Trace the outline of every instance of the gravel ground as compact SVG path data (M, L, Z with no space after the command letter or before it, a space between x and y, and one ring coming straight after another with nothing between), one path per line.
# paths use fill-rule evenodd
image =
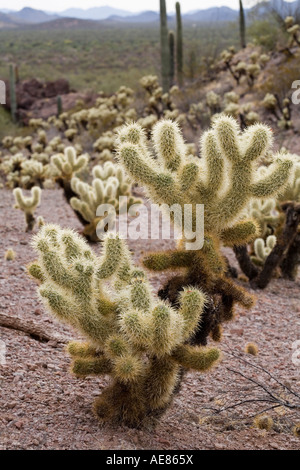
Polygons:
M300 277L296 283L276 279L264 292L259 292L256 306L249 313L237 308L235 321L225 326L223 342L220 347L224 351L222 364L207 374L189 373L185 376L181 390L166 413L155 427L137 430L107 425L101 427L91 412L92 401L106 385L107 378L95 378L77 379L69 373L70 359L65 353L63 345L52 342L41 342L21 332L6 328L0 328L0 340L6 344L6 365L0 365L0 449L127 449L174 449L178 450L207 449L298 449L300 440L292 434L292 424L300 421L300 417L281 408L271 414L276 425L269 432L255 428L251 416L258 412L256 406L250 403L238 408L233 408L214 417L207 407L214 408L261 396L264 392L255 388L239 374L247 375L254 380L260 380L278 394L280 389L265 373L242 361L246 360L255 366L260 365L276 376L281 382L299 392L300 370L292 361L293 343L300 339ZM13 210L13 198L11 190L0 190L0 299L0 313L33 321L46 331L56 332L68 338L76 338L77 334L52 319L37 300L35 283L26 275L26 264L34 259L34 254L30 246L31 235L24 232L25 225L21 211ZM47 222L58 223L65 227L81 228L71 209L66 204L60 190L44 190L38 214L43 216ZM162 249L162 242L135 242L132 247L138 260L143 251ZM253 341L258 345L259 353L258 357L246 356L243 352L246 344ZM17 254L15 261L4 261L4 253L11 246ZM152 275L152 284L157 289L165 278ZM291 399L286 389L281 398ZM271 405L260 403L262 409ZM163 249L171 243L163 242ZM240 357L235 359L230 351Z

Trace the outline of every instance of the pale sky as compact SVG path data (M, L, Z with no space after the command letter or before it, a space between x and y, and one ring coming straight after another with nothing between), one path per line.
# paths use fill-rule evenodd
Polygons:
M143 0L142 2L139 0L8 0L0 0L0 8L15 10L19 10L26 6L41 10L54 11L59 12L71 7L86 9L91 7L108 5L117 8L134 12L149 10L154 10L158 11L159 5L159 0ZM188 11L208 8L214 6L220 6L225 5L238 10L239 0L181 0L182 11ZM176 0L167 0L168 11L174 11ZM245 6L255 2L251 0L244 0Z

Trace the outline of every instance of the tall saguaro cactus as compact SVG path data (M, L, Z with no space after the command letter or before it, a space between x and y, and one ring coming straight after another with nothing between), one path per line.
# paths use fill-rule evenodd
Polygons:
M169 49L170 69L169 71L170 75L170 82L169 84L171 88L174 84L175 74L175 36L173 31L170 31L168 36L169 44Z
M63 110L62 103L62 99L60 95L58 96L57 97L57 115L58 117L62 114Z
M9 71L10 91L10 101L11 115L13 122L16 122L17 118L17 102L15 84L16 86L16 74L15 65L11 64L10 63Z
M177 80L179 85L182 86L183 84L183 45L182 28L181 7L179 2L177 2L176 5L176 20L177 24L176 37L176 49L177 71Z
M240 24L240 33L241 47L244 48L246 47L246 34L245 15L242 0L239 0L240 14L239 20Z
M169 68L170 62L169 55L168 32L167 21L166 0L160 0L160 30L161 52L161 64L162 84L164 92L168 92L170 84L169 81Z

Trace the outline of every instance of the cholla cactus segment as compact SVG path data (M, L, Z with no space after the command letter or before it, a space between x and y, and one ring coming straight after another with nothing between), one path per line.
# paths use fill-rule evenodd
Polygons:
M259 266L263 266L266 260L272 251L275 246L276 246L277 240L276 236L272 235L271 235L267 238L266 242L261 238L256 239L254 243L254 248L255 256L252 256L251 259L253 263Z
M55 155L51 158L51 162L54 166L58 172L59 176L64 179L69 180L77 173L82 170L87 166L89 159L88 155L82 155L77 158L76 150L72 147L68 147L64 149L64 154L59 154Z
M35 222L34 213L36 209L40 204L41 200L41 196L42 190L38 187L33 187L31 190L31 197L25 197L23 194L21 189L19 188L14 189L13 193L15 197L16 203L15 208L20 209L24 212L27 225L26 231L30 231L33 229Z
M284 189L279 195L278 200L284 202L291 201L300 202L300 158L298 155L294 155L288 154L290 159L291 157L294 162L293 170L287 186Z
M109 374L113 377L113 383L96 402L95 409L98 419L111 419L112 402L114 407L114 417L132 425L136 425L149 414L164 407L169 403L178 380L178 371L181 366L201 371L209 369L219 358L219 351L213 348L187 347L186 342L194 333L199 324L206 298L202 292L194 288L186 289L182 294L180 300L181 307L178 311L154 297L145 273L134 266L125 243L117 236L108 235L104 242L102 255L98 258L84 241L71 230L63 229L55 225L44 225L34 238L33 245L39 254L38 260L29 267L29 273L39 281L38 292L45 305L59 320L69 323L87 337L88 343L73 343L69 344L69 352L73 358L73 371L79 376ZM136 407L135 412L132 408L133 399ZM120 401L113 399L117 393ZM121 387L124 394L118 395Z

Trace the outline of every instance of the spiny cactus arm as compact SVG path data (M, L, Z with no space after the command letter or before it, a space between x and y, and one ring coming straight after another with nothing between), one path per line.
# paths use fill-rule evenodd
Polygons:
M185 159L185 151L186 153L185 144L181 132L177 124L169 120L163 120L156 124L153 131L153 140L155 149L161 163L165 169L174 172L178 171Z
M199 179L199 172L200 168L199 167L196 163L190 162L183 166L183 167L179 174L180 189L185 192L188 191L192 190L198 181Z
M152 312L150 323L151 335L151 341L148 347L157 357L162 357L167 354L170 354L175 347L182 342L184 322L183 318L174 310L165 304L161 303L156 306Z
M226 223L233 218L235 214L238 214L245 205L249 196L249 188L253 171L251 164L265 152L271 142L270 131L262 125L252 126L255 128L246 131L246 135L239 137L239 131L237 122L231 117L222 116L215 121L213 127L218 147L223 155L227 158L232 165L230 187L218 206L218 211L222 216L222 222ZM244 150L243 145L247 148Z
M180 292L179 301L181 307L179 310L179 314L183 316L184 321L183 338L188 340L196 330L199 323L201 323L201 315L203 311L205 305L207 301L206 295L199 290L192 287L186 287L181 294Z
M216 282L215 286L216 292L220 292L225 299L232 299L233 301L238 303L247 309L251 309L255 304L255 300L254 296L250 294L247 290L237 285L231 280L224 277L220 277ZM227 319L231 320L231 317Z
M139 124L135 123L131 123L131 124L123 126L119 131L118 133L118 137L117 141L120 145L124 143L130 143L135 145L139 145L140 147L143 151L147 151L147 142L146 135L144 130Z
M72 364L71 369L74 374L79 377L86 377L90 375L104 375L112 373L113 367L109 359L107 359L104 355L99 357L94 358L88 357L75 358Z
M145 155L136 144L124 143L119 148L119 158L121 162L125 167L128 172L132 177L135 181L150 185L157 181L159 177L159 168L157 164L148 157L148 155Z
M207 348L191 346L186 345L182 345L177 348L172 354L171 358L182 366L182 367L199 371L206 371L210 369L215 365L220 358L220 351L215 348Z
M121 263L124 258L124 243L119 237L113 238L108 234L104 241L104 252L101 259L101 265L97 271L97 279L107 279L113 276L117 271Z
M113 368L112 373L117 380L125 384L135 382L140 379L143 373L144 369L143 361L135 354L126 353L126 354L120 356L116 358L113 362Z
M292 170L293 165L293 161L288 159L284 159L278 158L268 169L266 173L263 178L258 181L250 186L250 193L253 197L260 198L264 198L272 196L279 192L287 183Z
M253 220L248 220L246 221L242 221L231 227L223 230L220 235L222 241L224 245L232 247L235 246L240 246L252 242L260 232L260 228L258 224Z
M262 124L258 123L251 126L243 132L243 139L245 143L245 148L242 153L242 161L252 162L260 159L264 156L268 149L272 147L273 141L272 132L270 128Z
M254 247L255 254L257 258L260 262L263 262L265 259L265 244L264 240L259 238L255 240ZM254 259L251 260L254 261Z
M149 187L149 189L154 200L159 203L163 202L170 205L183 203L181 192L175 180L170 174L162 172L158 164L141 150L138 146L126 143L121 145L118 153L120 162L124 165L125 169L134 180Z
M81 358L95 357L97 353L97 349L94 347L89 343L85 342L72 341L68 343L67 347L67 351L72 357Z
M35 279L40 282L44 282L46 278L45 277L43 274L43 272L41 266L36 262L32 262L28 267L28 273Z
M156 271L162 271L168 269L174 268L189 267L192 261L193 256L192 252L179 250L174 251L158 253L153 253L148 255L143 259L143 263L145 267L151 270Z
M206 131L203 135L200 141L201 149L201 153L205 163L205 172L207 175L205 183L206 190L209 190L209 198L214 198L224 183L224 159L217 145L216 139L213 131Z

